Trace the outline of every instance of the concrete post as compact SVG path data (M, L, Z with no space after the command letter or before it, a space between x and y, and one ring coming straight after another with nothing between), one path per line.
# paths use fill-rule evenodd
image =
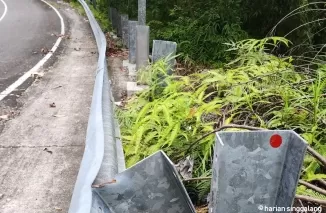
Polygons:
M136 63L136 26L138 23L138 21L129 21L129 63L134 64Z
M112 14L113 8L111 7L109 7L109 19L112 24L113 21Z
M145 67L148 65L149 53L149 26L143 26L140 25L136 26L136 71Z
M117 12L117 36L121 38L122 36L122 27L121 20L121 16L119 12Z
M172 57L174 57L176 53L177 45L177 43L175 42L158 40L154 40L153 43L152 57L152 61L155 63L157 61L170 55ZM172 69L174 68L175 64L175 58L171 59L167 62L168 68L168 72L167 72L170 76L172 73Z
M117 13L118 13L116 8L112 8L112 12L111 10L112 14L112 26L113 30L116 30L117 32Z
M92 3L94 8L96 9L97 4L96 0L91 0L91 4Z
M123 45L127 47L128 47L129 42L128 33L128 15L124 14L122 14L121 17L121 21L122 37Z
M146 25L146 0L138 0L138 19L139 25Z

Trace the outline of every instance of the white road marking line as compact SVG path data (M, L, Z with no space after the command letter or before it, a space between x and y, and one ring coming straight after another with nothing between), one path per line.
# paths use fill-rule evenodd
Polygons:
M6 14L8 9L6 4L4 0L0 0L3 4L4 6L4 11L0 18L0 21L4 18Z
M59 37L54 45L47 55L40 61L31 69L28 71L15 82L8 87L4 91L0 93L0 101L2 100L12 92L16 89L28 79L32 74L37 72L39 68L44 65L44 64L53 54L57 49L59 45L62 40L62 37ZM65 33L65 27L63 19L61 15L58 10L49 3L44 0L40 0L52 8L56 13L60 19L61 25L61 35L64 35Z

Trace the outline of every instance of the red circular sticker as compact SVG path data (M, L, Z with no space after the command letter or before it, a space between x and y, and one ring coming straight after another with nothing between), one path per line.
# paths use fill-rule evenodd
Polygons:
M282 137L280 135L276 134L274 135L272 135L270 139L270 144L273 148L277 148L281 146L282 142Z

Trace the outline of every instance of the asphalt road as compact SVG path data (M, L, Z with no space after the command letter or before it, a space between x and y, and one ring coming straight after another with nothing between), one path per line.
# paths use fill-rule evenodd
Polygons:
M0 93L4 90L26 72L35 66L45 55L40 51L44 48L51 49L58 37L55 35L59 35L61 27L59 18L53 9L40 0L0 0ZM5 5L7 5L7 11L3 17L5 10Z
M67 213L84 150L88 122L98 58L96 44L89 23L66 3L59 1L51 1L64 18L67 35L71 35L70 39L65 39L60 43L60 47L47 63L46 70L40 69L43 75L40 79L34 81L16 100L22 104L17 110L9 106L9 111L1 109L7 100L0 101L0 116L5 114L10 119L4 123L4 127L1 132L1 118L0 122L0 213ZM48 34L59 28L53 28L48 24L57 20L56 16L52 16L52 11L47 11L39 0L20 0L20 2L33 2L33 7L39 8L38 12L45 20L39 22L35 19L39 26L32 25L27 27L37 28L40 35L33 34L41 40L31 44L27 44L32 50L37 46L50 45L55 40ZM31 62L42 57L33 59L34 55L24 54L30 50L28 49L17 53ZM15 63L6 56L11 65ZM43 17L47 14L54 18ZM11 10L8 3L8 15ZM48 27L45 31L41 26ZM8 1L19 1L17 0L4 0ZM47 39L53 39L49 43ZM32 67L36 63L30 63Z

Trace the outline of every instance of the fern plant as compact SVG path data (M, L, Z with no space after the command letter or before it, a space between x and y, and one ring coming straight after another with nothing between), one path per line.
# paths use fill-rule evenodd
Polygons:
M163 60L142 71L146 72L149 88L143 91L129 101L125 108L119 109L119 117L121 124L127 163L130 166L158 150L162 149L176 162L189 154L195 159L194 176L202 176L210 171L214 136L212 135L201 140L193 146L193 142L198 140L203 135L222 125L230 123L247 125L272 129L293 129L300 134L322 155L326 155L326 150L324 134L326 122L325 118L326 104L324 95L326 70L324 65L320 65L315 77L296 71L291 57L277 57L267 52L268 48L281 44L287 45L291 43L283 38L274 37L260 40L246 40L231 45L231 49L238 57L230 63L218 69L182 76L174 75L170 76L166 74L167 67ZM325 172L313 158L307 156L304 162L304 172L302 178L308 181L325 178ZM165 78L157 78L163 74ZM164 88L160 82L164 81Z

